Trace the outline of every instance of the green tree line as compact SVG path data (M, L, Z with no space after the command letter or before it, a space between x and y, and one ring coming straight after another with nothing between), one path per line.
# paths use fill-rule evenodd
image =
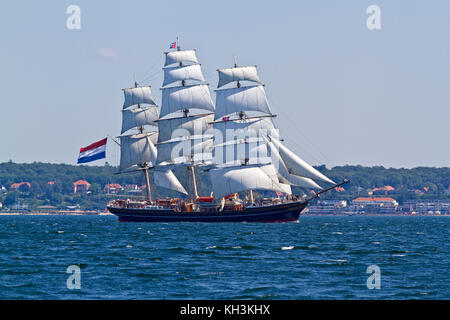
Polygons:
M103 190L106 184L117 183L122 185L131 184L144 185L143 175L139 172L117 175L118 168L109 165L99 166L77 165L42 163L38 162L25 164L11 162L0 163L0 187L4 186L7 191L0 194L0 200L5 205L9 205L19 202L27 203L32 206L43 205L65 206L78 204L84 208L89 209L104 208L108 199ZM409 169L385 168L381 166L368 167L360 166L337 166L329 169L322 165L316 168L334 181L339 182L349 178L350 183L344 186L345 192L332 192L322 195L326 199L343 199L350 200L358 195L364 195L367 189L390 185L396 189L394 198L402 201L407 199L420 197L427 198L450 198L445 192L450 186L450 167L439 168L429 167L420 167ZM200 194L208 196L211 191L211 184L208 173L197 170L199 189ZM73 182L81 179L88 181L91 185L89 195L81 194L73 194ZM189 174L185 168L178 168L173 172L189 192L192 185ZM27 192L13 192L9 191L11 184L21 182L29 182L31 186ZM164 189L151 190L157 192L159 197L180 195ZM293 188L294 193L301 193L306 191L298 188ZM424 191L424 187L428 190L422 195L413 191L419 190ZM54 185L49 185L48 181L55 181Z

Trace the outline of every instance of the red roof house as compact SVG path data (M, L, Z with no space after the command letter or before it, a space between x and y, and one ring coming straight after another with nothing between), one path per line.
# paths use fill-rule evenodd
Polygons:
M10 190L13 191L17 191L26 192L30 190L31 184L28 182L23 182L19 183L14 183L10 186Z
M88 182L83 180L79 180L73 183L74 187L74 193L84 193L88 191L91 184Z
M395 190L395 188L391 186L383 186L385 187L377 188L372 189L373 194L383 194L381 193L388 194L390 192L396 191Z
M116 193L125 189L119 184L107 184L104 189L105 192L108 193Z
M355 199L351 202L365 204L375 204L388 203L397 204L397 202L395 199L388 197L359 197Z

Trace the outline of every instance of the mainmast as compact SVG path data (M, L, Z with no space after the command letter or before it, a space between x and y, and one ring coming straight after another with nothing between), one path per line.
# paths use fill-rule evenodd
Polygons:
M194 198L198 198L198 194L194 166L211 163L211 155L212 135L207 132L210 128L214 117L213 113L215 108L211 98L208 86L205 82L195 50L181 50L177 37L177 51L165 52L166 58L164 69L163 91L159 123L159 134L157 146L158 150L158 157L156 163L159 166L182 165L187 167L192 177Z
M196 179L195 172L195 167L192 163L192 165L188 166L188 170L190 170L193 185L194 199L197 199L199 197L198 192ZM183 114L184 117L187 118L189 113L189 109L187 108L182 110ZM177 36L177 51L181 51L181 47L179 42L179 38ZM185 87L186 83L186 79L181 79L181 86ZM183 66L183 61L179 61L179 67L182 68Z

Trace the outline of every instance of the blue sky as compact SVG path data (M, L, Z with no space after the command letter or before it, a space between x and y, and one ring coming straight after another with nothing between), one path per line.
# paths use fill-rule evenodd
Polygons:
M2 95L0 107L0 161L30 162L37 161L75 164L79 148L108 135L117 136L120 131L120 112L123 99L121 88L132 86L134 78L152 86L158 102L162 80L163 53L178 35L183 48L196 48L207 80L213 90L217 83L216 68L231 66L235 54L240 65L257 65L274 113L278 114L277 122L288 146L311 164L325 164L329 167L346 164L381 165L389 167L450 166L450 18L450 1L233 1L74 1L3 1L0 5L0 27L2 46L0 52L0 88ZM366 8L373 3L381 8L381 30L368 30L366 26ZM81 7L81 30L68 30L66 9L71 3ZM108 161L117 165L120 150L111 142L108 147Z

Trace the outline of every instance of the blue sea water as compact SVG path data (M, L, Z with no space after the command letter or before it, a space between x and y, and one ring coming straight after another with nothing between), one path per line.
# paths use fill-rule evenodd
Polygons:
M113 216L0 216L0 299L450 299L450 277L450 217L372 217L302 216L299 223L257 224L250 223L228 224L181 223L166 224L119 223ZM66 282L69 275L66 271L69 265L78 265L81 269L81 289L68 290ZM380 267L380 289L367 289L367 279L372 275L366 271L371 264Z

